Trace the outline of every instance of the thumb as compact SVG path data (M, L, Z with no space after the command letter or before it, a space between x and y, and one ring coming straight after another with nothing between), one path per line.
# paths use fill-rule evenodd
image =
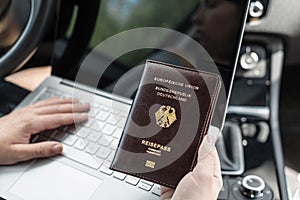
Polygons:
M54 156L61 153L63 148L61 143L53 141L52 141L48 141L46 142L42 142L31 144L21 144L15 145L15 151L17 154L17 159L18 157L20 161L23 161L32 159L36 158L49 157Z
M212 150L215 146L216 138L214 136L210 135L206 135L203 139L203 140L198 151L198 161L202 159L208 155Z

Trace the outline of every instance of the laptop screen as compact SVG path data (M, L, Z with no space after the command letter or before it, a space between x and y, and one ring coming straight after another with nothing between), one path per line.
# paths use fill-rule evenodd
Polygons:
M247 12L249 0L162 0L104 0L100 1L92 1L88 13L84 13L86 5L75 5L70 9L70 2L61 1L58 26L58 35L54 55L58 58L64 58L53 63L53 74L65 78L78 81L95 87L93 79L97 80L96 86L109 92L116 91L122 96L133 97L141 76L140 70L132 70L144 63L148 59L160 61L183 66L195 66L201 70L217 72L221 75L223 82L224 98L220 114L215 123L219 125L224 117L224 110L227 104L234 74ZM114 90L120 79L126 80L120 90ZM69 54L64 54L63 50L70 48L70 41L75 44ZM118 40L107 47L102 45L111 40ZM92 60L84 70L82 64L87 60ZM116 56L118 50L127 48L129 51L124 51ZM78 79L78 70L83 78ZM134 37L136 31L132 30L142 31ZM199 44L199 48L194 46L195 43ZM134 44L140 48L133 48ZM216 66L217 70L210 70ZM152 29L145 28L152 27Z

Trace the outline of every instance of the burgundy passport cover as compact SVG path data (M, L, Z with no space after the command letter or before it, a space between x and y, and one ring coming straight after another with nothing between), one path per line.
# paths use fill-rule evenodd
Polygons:
M193 169L196 164L198 149L202 141L204 135L207 133L214 109L220 87L220 77L215 74L153 61L147 61L139 87L128 118L117 150L113 161L111 165L111 169L122 172L163 185L168 187L175 188L184 175Z

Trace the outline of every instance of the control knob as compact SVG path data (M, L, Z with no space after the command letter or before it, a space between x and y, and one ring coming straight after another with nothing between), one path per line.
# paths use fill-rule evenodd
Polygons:
M252 199L262 198L264 194L263 192L265 188L265 183L263 179L257 176L253 175L248 175L242 179L240 187L240 192L246 197Z
M253 51L252 52L250 47L247 47L245 53L241 55L240 59L240 63L241 67L245 70L250 70L256 67L259 62L259 57L257 53Z
M255 0L257 1L254 1L250 3L249 14L252 18L257 18L261 17L264 13L264 6L259 0Z

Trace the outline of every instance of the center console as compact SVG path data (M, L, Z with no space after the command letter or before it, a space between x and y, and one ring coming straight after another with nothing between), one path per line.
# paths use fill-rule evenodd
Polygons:
M282 152L278 118L278 111L279 89L283 59L283 48L282 41L273 37L249 34L245 36L242 46L237 70L230 102L227 113L227 120L221 136L216 144L221 162L223 178L223 187L219 195L218 199L257 199L261 200L278 199L288 199L286 183L284 172L284 161Z

